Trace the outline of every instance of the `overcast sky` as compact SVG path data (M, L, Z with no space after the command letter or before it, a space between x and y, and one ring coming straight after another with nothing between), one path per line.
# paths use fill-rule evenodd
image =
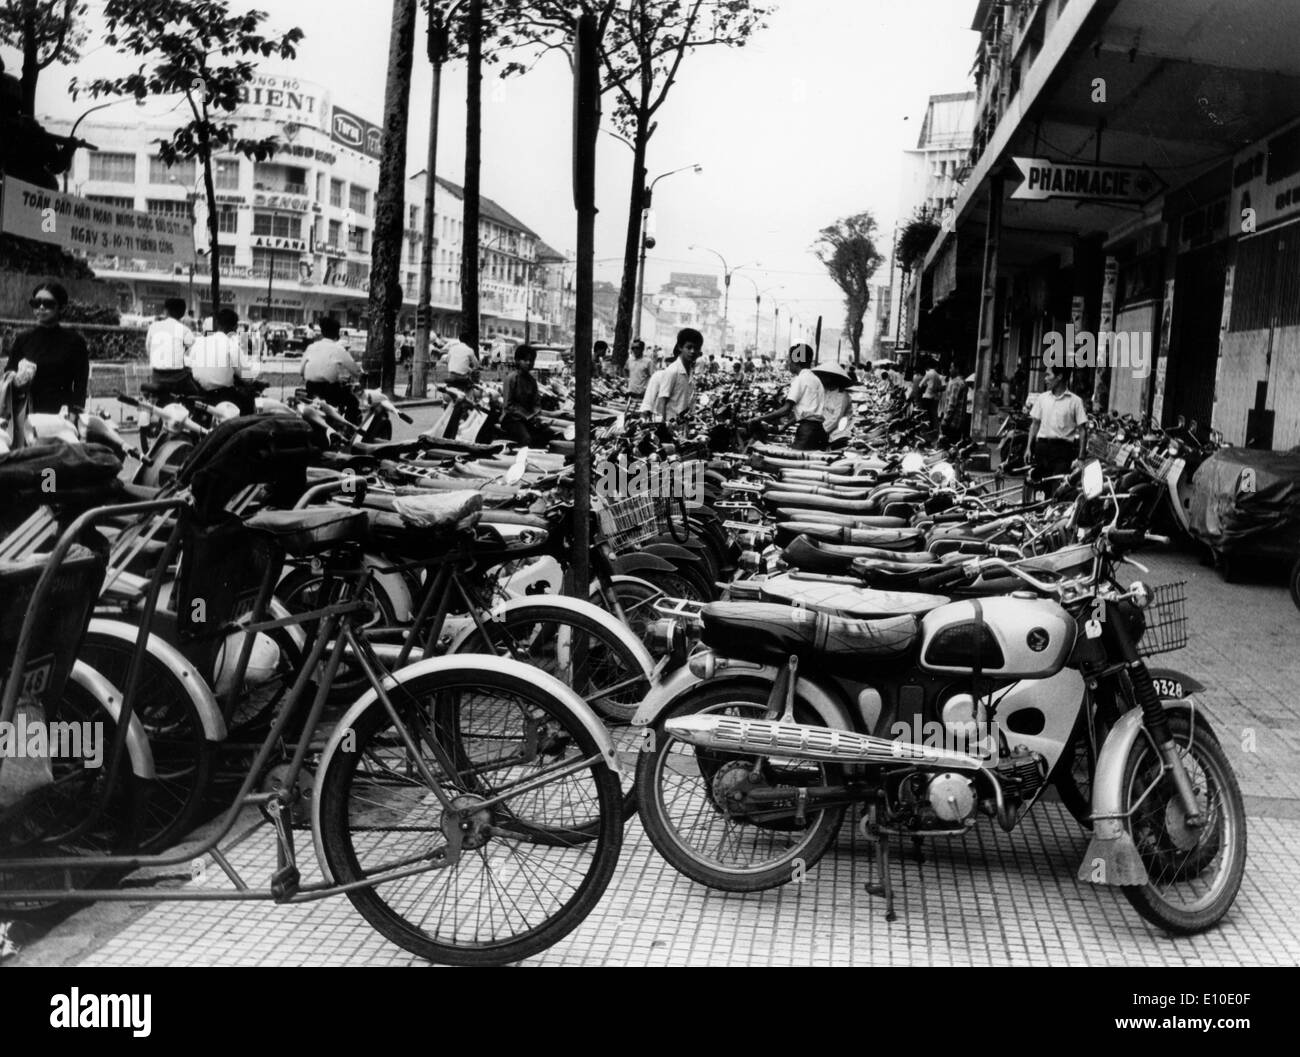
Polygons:
M914 147L929 94L967 90L977 36L968 29L977 0L778 0L770 25L742 49L706 48L686 57L650 145L650 177L693 162L703 166L703 174L681 173L658 184L653 231L658 241L647 269L647 290L654 290L672 270L719 272L718 259L689 245L718 249L733 267L759 260L762 269L745 269L761 288L784 286L764 299L764 317L774 297L808 320L825 313L827 326L840 326L843 301L810 250L819 228L845 215L869 209L879 221L885 253L898 215L901 150ZM484 88L482 188L555 247L570 252L575 244L570 178L571 75L564 57L553 54L524 77L501 83L490 70ZM336 103L378 123L382 110L391 8L382 0L235 0L231 7L268 10L272 27L305 29L297 60L269 67L328 85ZM612 137L600 136L596 277L617 281L625 232L631 151ZM438 172L457 182L463 180L465 75L459 62L445 70ZM426 155L431 71L424 57L424 19L421 15L410 117L409 171L422 169ZM40 83L37 113L74 117L87 106L67 98L67 69L47 69ZM83 78L131 66L93 36L78 72ZM732 287L733 320L752 329L754 288L738 276ZM90 0L92 26L98 23L104 0ZM7 64L17 71L17 55L6 53Z

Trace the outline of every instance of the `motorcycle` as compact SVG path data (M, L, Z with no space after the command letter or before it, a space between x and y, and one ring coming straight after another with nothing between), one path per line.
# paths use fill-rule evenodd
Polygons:
M983 813L1012 831L1052 783L1093 835L1077 877L1092 883L1119 887L1143 918L1175 934L1209 929L1228 912L1240 886L1247 851L1244 803L1232 768L1192 694L1200 685L1184 673L1147 667L1146 655L1185 645L1185 620L1175 598L1153 607L1153 591L1141 582L1119 587L1114 572L1144 533L1118 528L1119 500L1105 497L1100 465L1089 463L1071 526L1095 550L1089 575L1049 583L1000 557L975 559L977 571L998 569L1020 578L1028 590L1015 595L948 602L925 613L856 621L788 606L730 602L703 607L703 648L647 695L633 722L644 728L636 778L641 818L654 847L679 871L709 887L740 892L766 890L798 877L826 854L848 810L860 805L863 836L875 844L879 881L870 891L885 898L886 918L894 919L888 848L895 834L919 839L963 835Z

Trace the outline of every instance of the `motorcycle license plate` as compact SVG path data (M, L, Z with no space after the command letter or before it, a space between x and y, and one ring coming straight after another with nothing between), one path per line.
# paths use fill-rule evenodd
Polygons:
M1180 680L1162 677L1153 679L1153 685L1159 698L1163 700L1181 699L1185 696L1183 685Z

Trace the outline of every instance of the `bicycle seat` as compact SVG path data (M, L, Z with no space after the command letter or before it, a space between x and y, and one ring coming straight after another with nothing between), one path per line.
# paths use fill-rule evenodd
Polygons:
M913 615L867 620L848 619L806 609L761 602L708 603L702 610L703 642L727 656L778 663L793 654L803 660L816 661L839 670L857 667L862 660L896 658L907 654L919 638L919 622Z
M393 509L407 527L437 534L449 534L472 528L480 521L483 504L482 493L472 490L460 490L448 492L427 492L414 495L400 495L393 500Z
M317 507L297 510L263 510L244 522L247 527L271 535L287 554L303 557L321 554L345 543L360 542L367 534L368 518L364 510L339 507Z

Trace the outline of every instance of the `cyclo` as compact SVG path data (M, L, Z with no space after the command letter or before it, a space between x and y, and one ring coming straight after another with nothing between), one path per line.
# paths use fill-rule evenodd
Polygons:
M615 868L623 834L616 752L605 729L583 700L556 678L506 656L462 655L432 658L391 671L360 631L369 617L369 571L361 558L370 522L364 511L343 507L230 515L211 477L198 476L192 493L121 503L124 487L116 482L92 495L58 496L65 527L47 552L0 560L0 673L0 730L21 715L22 726L99 723L107 746L101 759L0 760L0 919L33 916L61 901L138 900L263 900L296 905L343 893L384 937L423 958L451 964L500 964L525 958L552 945L579 924L599 900ZM258 580L244 613L208 613L218 636L242 642L231 680L241 686L258 634L309 624L317 630L222 816L193 846L143 854L140 836L158 780L147 727L136 712L137 688L160 591L185 536L221 519L224 546L249 555ZM167 514L172 527L146 588L134 656L119 687L76 658L103 579L107 550L97 525ZM276 867L261 886L247 884L224 850L244 808L253 806L272 823L276 841ZM144 867L175 867L208 856L231 883L230 889L201 884L166 890L115 887L117 878ZM320 604L307 613L273 616L272 593L285 565L311 563L326 576ZM328 732L327 700L345 652L368 686ZM460 501L429 497L420 531L455 535L477 520ZM321 880L304 878L295 841L295 819L308 812ZM39 493L39 459L29 461L36 473L26 498ZM284 462L284 452L266 451L267 462ZM198 598L181 597L181 611Z

